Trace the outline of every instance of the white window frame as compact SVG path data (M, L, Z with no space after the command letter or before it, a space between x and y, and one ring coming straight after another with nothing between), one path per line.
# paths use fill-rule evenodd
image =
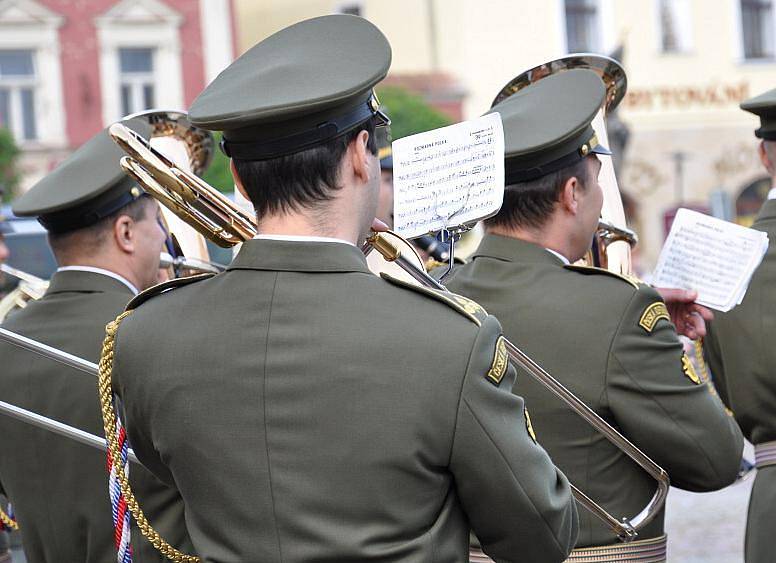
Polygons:
M39 137L38 132L38 116L35 106L33 110L36 133L35 139L26 139L24 135L24 118L23 114L21 89L29 89L33 90L34 101L37 97L39 86L37 65L36 60L36 51L29 49L13 49L16 51L26 51L31 53L33 72L30 76L19 75L7 77L0 75L0 90L10 89L9 98L10 130L16 141L22 143L37 142ZM0 49L0 52L8 50L6 49Z
M772 26L773 37L771 39L773 46L773 52L770 58L746 58L745 54L743 24L743 19L740 0L732 0L734 15L733 20L735 27L733 35L734 41L734 51L737 61L741 64L771 64L776 63L776 0L772 2L772 8L771 13L773 21Z
M616 34L614 12L614 0L592 0L596 7L596 43L592 52L605 55L611 53L616 47ZM565 0L558 0L558 5L560 28L561 46L562 52L569 54L569 50L566 20L566 4Z
M0 0L0 50L29 50L33 51L34 80L34 105L36 132L36 140L27 140L15 135L16 142L24 149L51 148L63 148L67 146L65 127L64 105L58 29L64 22L64 18L33 0ZM20 96L12 96L11 111L21 113ZM14 103L13 98L19 98L18 102ZM21 79L28 84L29 79ZM18 104L17 109L12 108Z
M682 38L679 43L685 43L676 50L664 50L663 45L663 24L661 14L661 4L663 0L653 0L654 11L656 51L663 55L685 55L694 51L694 34L692 14L693 5L692 0L683 0L685 9L689 11L688 17L684 22L680 16L677 22L681 29L679 29L679 33Z
M136 113L144 109L144 88L149 85L153 87L154 95L154 99L156 99L158 90L154 75L156 67L156 53L154 49L151 49L151 72L134 72L130 73L122 72L119 64L120 79L119 80L119 92L125 85L130 87L130 105L133 107L131 113ZM119 94L119 102L121 107L122 103L121 94ZM119 56L120 48L117 52L117 56ZM123 107L119 110L123 113Z
M232 29L232 10L230 0L204 0L199 2L200 25L203 44L202 48L205 66L205 82L209 83L234 60L234 47Z
M123 0L103 15L95 18L100 49L100 78L103 107L103 124L107 126L122 117L120 89L121 77L119 62L119 48L148 48L154 50L153 84L156 107L168 109L184 109L182 57L179 29L183 19L181 15L157 0Z

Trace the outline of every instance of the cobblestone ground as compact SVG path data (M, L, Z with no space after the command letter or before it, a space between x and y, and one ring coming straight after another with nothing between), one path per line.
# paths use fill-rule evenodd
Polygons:
M673 563L742 563L746 515L750 491L754 480L754 473L750 473L748 478L722 490L711 493L692 493L672 488L668 497L666 515L666 529L668 536L668 562ZM753 460L753 452L747 447L746 457Z

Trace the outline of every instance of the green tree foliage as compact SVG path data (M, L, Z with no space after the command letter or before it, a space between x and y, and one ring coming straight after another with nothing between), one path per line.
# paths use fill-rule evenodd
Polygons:
M378 90L378 95L382 105L386 107L392 121L391 130L393 140L413 134L426 131L451 124L452 122L447 116L430 106L422 97L399 87L388 86ZM229 160L220 150L216 149L212 163L202 178L222 192L232 192L234 188L229 165ZM220 142L221 134L215 134L215 140L216 146Z
M219 132L214 134L215 147L213 161L203 176L204 180L222 192L232 192L234 189L234 184L229 165L229 160L218 147L222 136Z
M378 89L377 93L381 103L385 107L392 122L391 127L391 135L394 140L410 135L449 125L453 123L451 119L431 106L420 96L397 86L387 86Z
M15 142L11 133L7 129L0 127L0 192L3 192L3 200L8 202L19 182L20 176L16 165L16 161L20 152Z

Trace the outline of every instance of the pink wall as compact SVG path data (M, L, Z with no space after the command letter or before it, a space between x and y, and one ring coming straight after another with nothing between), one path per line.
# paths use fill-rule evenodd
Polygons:
M185 109L191 104L196 96L205 88L205 77L202 38L200 22L199 2L208 0L165 0L166 4L184 17L180 30L183 76L183 85Z
M96 30L93 23L94 17L104 13L120 0L38 0L53 11L66 18L59 30L64 100L66 117L66 134L71 148L77 148L102 128L102 107L99 68L99 48ZM199 12L199 2L208 0L162 0L184 17L180 29L182 57L184 101L187 107L204 87L204 64Z
M38 0L52 10L66 18L59 30L63 86L66 120L66 133L70 147L74 148L82 144L102 128L102 110L99 67L99 49L96 31L91 19L96 15L102 13L114 4L116 0Z

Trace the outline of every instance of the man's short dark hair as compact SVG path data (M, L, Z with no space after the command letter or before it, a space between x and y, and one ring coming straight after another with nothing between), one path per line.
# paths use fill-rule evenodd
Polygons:
M574 164L536 179L506 186L502 206L497 214L483 221L486 227L503 227L511 229L526 228L540 229L549 218L559 200L563 187L570 178L575 177L579 180L582 188L586 186L588 179L587 159L583 159Z
M259 218L269 213L297 211L332 199L334 191L340 189L339 169L342 158L351 142L364 130L368 132L369 136L367 147L372 154L377 155L377 146L375 138L375 122L373 117L351 131L317 146L292 154L272 159L256 161L233 159L234 165L238 176L252 203Z
M79 252L88 254L97 251L109 235L116 220L123 215L129 216L135 222L141 221L145 219L149 208L148 203L151 199L147 193L138 198L90 226L58 234L48 233L48 241L55 256L58 260L75 250Z

